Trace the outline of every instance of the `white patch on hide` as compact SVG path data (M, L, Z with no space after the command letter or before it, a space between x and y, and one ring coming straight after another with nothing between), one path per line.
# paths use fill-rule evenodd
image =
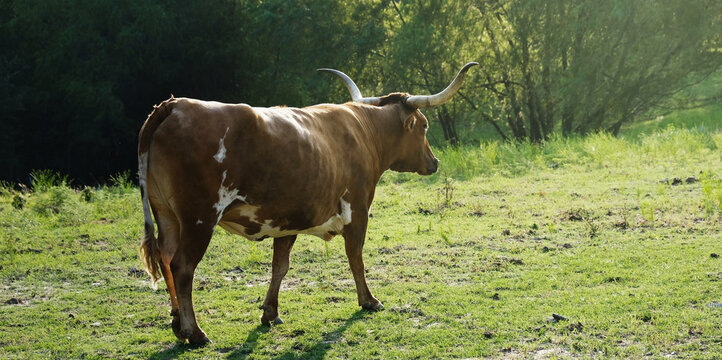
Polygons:
M199 219L198 219L196 223L198 225L204 224L203 223L203 221Z
M221 221L219 225L223 228L232 233L243 236L250 240L257 240L264 237L280 237L299 234L304 234L316 236L328 241L336 234L342 233L344 226L350 224L352 219L352 215L351 204L342 198L349 192L347 190L339 200L340 202L341 213L332 215L327 221L320 225L305 229L300 230L294 229L283 229L272 226L273 220L267 219L262 222L259 220L257 215L261 207L245 204L241 205L231 210L235 212L237 211L239 216L248 218L250 222L260 225L260 231L254 234L249 235L246 228L242 225L237 223Z
M261 207L247 204L242 204L228 211L231 213L236 213L240 217L244 217L248 218L250 222L260 226L261 225L258 221L257 214ZM221 221L217 224L224 229L234 234L240 235L250 240L256 240L264 235L260 233L249 235L247 232L247 228L240 224L227 221Z
M341 212L340 214L336 214L330 217L324 224L303 231L303 233L316 236L328 241L334 236L330 234L332 232L338 234L342 232L344 226L351 223L352 215L351 207L350 203L341 198L340 200Z
M225 137L226 137L229 130L229 128L227 128L225 133L223 137L220 139L218 152L213 156L218 163L222 163L224 159L226 156L226 148L224 144Z
M224 182L227 176L227 170L225 170L222 176L222 180L218 192L218 196L219 200L213 206L218 216L216 224L218 224L220 221L224 211L233 201L238 200L245 201L246 197L247 196L239 195L239 189L231 189L223 185Z

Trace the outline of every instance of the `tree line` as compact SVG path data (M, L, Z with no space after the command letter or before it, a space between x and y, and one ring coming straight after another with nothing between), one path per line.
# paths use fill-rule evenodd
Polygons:
M111 174L136 167L137 132L153 105L173 95L265 106L305 106L321 102L344 102L350 98L338 80L316 73L316 67L333 67L350 74L366 95L374 96L396 91L425 94L441 91L467 60L482 63L470 72L459 95L447 105L425 111L433 124L432 141L439 145L473 141L484 135L510 140L545 141L552 133L581 134L602 130L617 133L622 125L646 115L663 105L697 105L720 100L717 94L703 99L683 97L686 89L716 73L722 63L721 25L722 3L712 0L609 0L407 0L216 0L194 1L160 0L73 0L7 0L0 4L0 179L25 181L31 169L54 169L85 183L101 182Z

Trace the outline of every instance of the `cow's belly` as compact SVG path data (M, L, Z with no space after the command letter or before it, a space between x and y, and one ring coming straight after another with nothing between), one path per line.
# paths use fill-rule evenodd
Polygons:
M237 206L225 212L218 224L224 229L234 234L240 235L250 240L260 240L269 237L277 238L291 235L304 234L316 236L328 241L336 235L341 234L344 226L351 222L351 208L349 203L343 199L340 199L340 206L341 212L333 215L321 224L303 229L289 229L281 227L273 226L273 224L284 223L278 219L268 219L262 220L258 219L256 215L260 207L247 204Z

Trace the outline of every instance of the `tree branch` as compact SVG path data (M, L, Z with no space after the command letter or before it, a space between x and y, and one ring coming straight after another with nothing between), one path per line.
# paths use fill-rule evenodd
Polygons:
M503 139L503 140L508 141L509 139L505 133L501 129L497 123L490 117L486 116L486 114L482 112L482 118L487 121L491 123L492 125ZM468 97L461 91L458 91L457 94L469 104L474 110L479 111L479 107Z
M405 19L404 18L397 4L396 0L392 0L391 2L393 5L402 23L402 24L406 25Z

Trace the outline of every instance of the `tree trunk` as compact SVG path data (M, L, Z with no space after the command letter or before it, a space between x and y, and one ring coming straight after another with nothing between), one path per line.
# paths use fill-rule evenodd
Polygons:
M458 135L456 129L456 123L454 119L443 106L436 109L438 119L442 126L445 141L450 144L455 146L458 145Z

